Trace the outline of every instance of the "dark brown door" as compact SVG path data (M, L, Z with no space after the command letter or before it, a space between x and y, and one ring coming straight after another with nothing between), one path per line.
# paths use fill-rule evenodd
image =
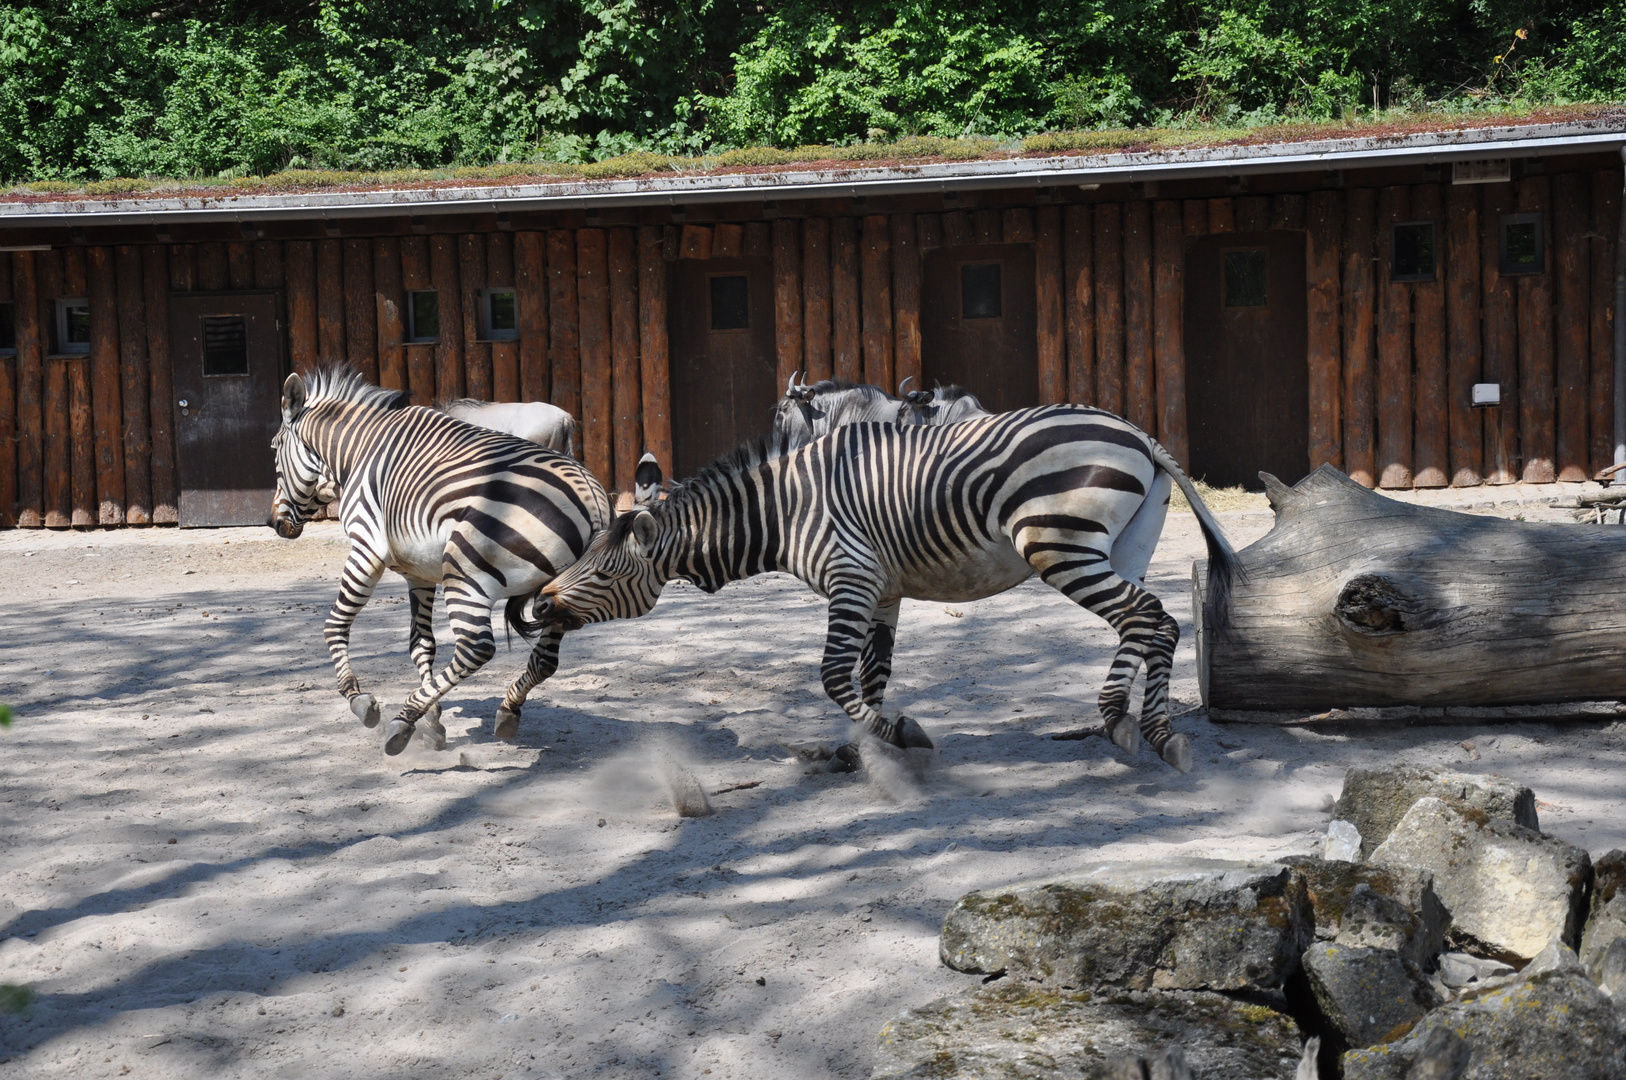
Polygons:
M1186 392L1192 475L1214 485L1263 489L1257 474L1263 470L1292 485L1308 472L1308 393L1305 241L1303 232L1271 231L1207 236L1197 241L1187 255L1185 316Z
M964 386L991 412L1038 406L1035 270L1034 249L1028 245L982 245L931 250L924 255L921 332L923 377L926 387L936 382Z
M687 477L746 441L768 433L777 397L771 265L767 258L727 258L707 260L681 260L669 265L669 321L674 469L678 478Z
M264 524L268 520L275 487L275 466L270 444L280 425L280 392L284 373L279 294L272 292L242 292L226 294L172 294L170 301L171 341L177 462L180 491L178 513L181 527Z

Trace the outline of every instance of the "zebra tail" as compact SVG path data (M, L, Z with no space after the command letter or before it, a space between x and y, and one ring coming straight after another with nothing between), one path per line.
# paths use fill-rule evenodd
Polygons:
M541 621L528 618L525 613L527 607L540 593L539 589L537 593L516 595L508 598L505 605L505 615L508 628L516 631L527 641L537 638L546 625Z
M1168 451L1155 440L1148 437L1156 464L1170 475L1185 496L1198 520L1209 554L1207 613L1204 620L1206 631L1212 635L1223 634L1233 581L1246 581L1246 576L1240 566L1236 552L1224 535L1216 518L1200 497L1195 485Z

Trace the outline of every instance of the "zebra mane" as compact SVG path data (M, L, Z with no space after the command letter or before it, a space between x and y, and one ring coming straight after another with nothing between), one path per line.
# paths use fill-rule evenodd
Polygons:
M783 455L787 447L770 437L764 436L747 442L702 468L692 477L674 484L663 501L656 507L674 509L690 500L701 491L719 486L727 486L739 475ZM620 516L630 521L635 515L629 513Z
M324 401L350 402L383 410L392 410L404 407L408 398L405 392L383 388L372 384L350 363L341 361L321 365L304 377L307 393L307 406Z

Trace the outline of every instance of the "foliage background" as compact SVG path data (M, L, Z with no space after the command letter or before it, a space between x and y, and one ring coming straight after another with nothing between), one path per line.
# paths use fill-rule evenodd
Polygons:
M1616 99L1626 96L1626 4L1583 0L1079 0L1070 4L1032 0L785 0L289 0L60 0L54 3L0 4L0 180L261 175L289 168L376 169L532 161L587 162L638 150L687 155L744 146L893 140L914 135L1010 139L1045 130L1350 119L1376 109L1470 109Z

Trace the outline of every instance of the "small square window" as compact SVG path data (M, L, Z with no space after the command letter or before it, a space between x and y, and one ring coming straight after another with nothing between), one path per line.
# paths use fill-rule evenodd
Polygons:
M16 347L15 326L15 303L10 301L0 302L0 355L9 355L15 352Z
M513 289L488 289L481 290L481 338L485 340L514 340L518 338L517 297Z
M718 275L710 278L710 326L712 330L749 330L749 283L746 275Z
M203 316L201 333L203 344L203 374L210 377L245 376L249 374L246 338L246 321L242 315Z
M1433 222L1397 223L1392 231L1391 281L1430 281L1436 278L1435 227Z
M56 352L63 354L88 354L90 350L90 316L88 300L83 298L56 300Z
M438 306L438 292L434 290L423 290L408 292L408 339L413 342L436 342L440 335L440 326Z
M962 320L1000 318L1002 314L1002 266L998 263L966 264L961 266Z
M1542 216L1539 212L1502 215L1500 220L1499 271L1502 275L1538 274L1545 272L1545 258Z
M1266 251L1261 249L1228 251L1223 253L1224 307L1243 307L1268 306L1267 286L1268 260Z

